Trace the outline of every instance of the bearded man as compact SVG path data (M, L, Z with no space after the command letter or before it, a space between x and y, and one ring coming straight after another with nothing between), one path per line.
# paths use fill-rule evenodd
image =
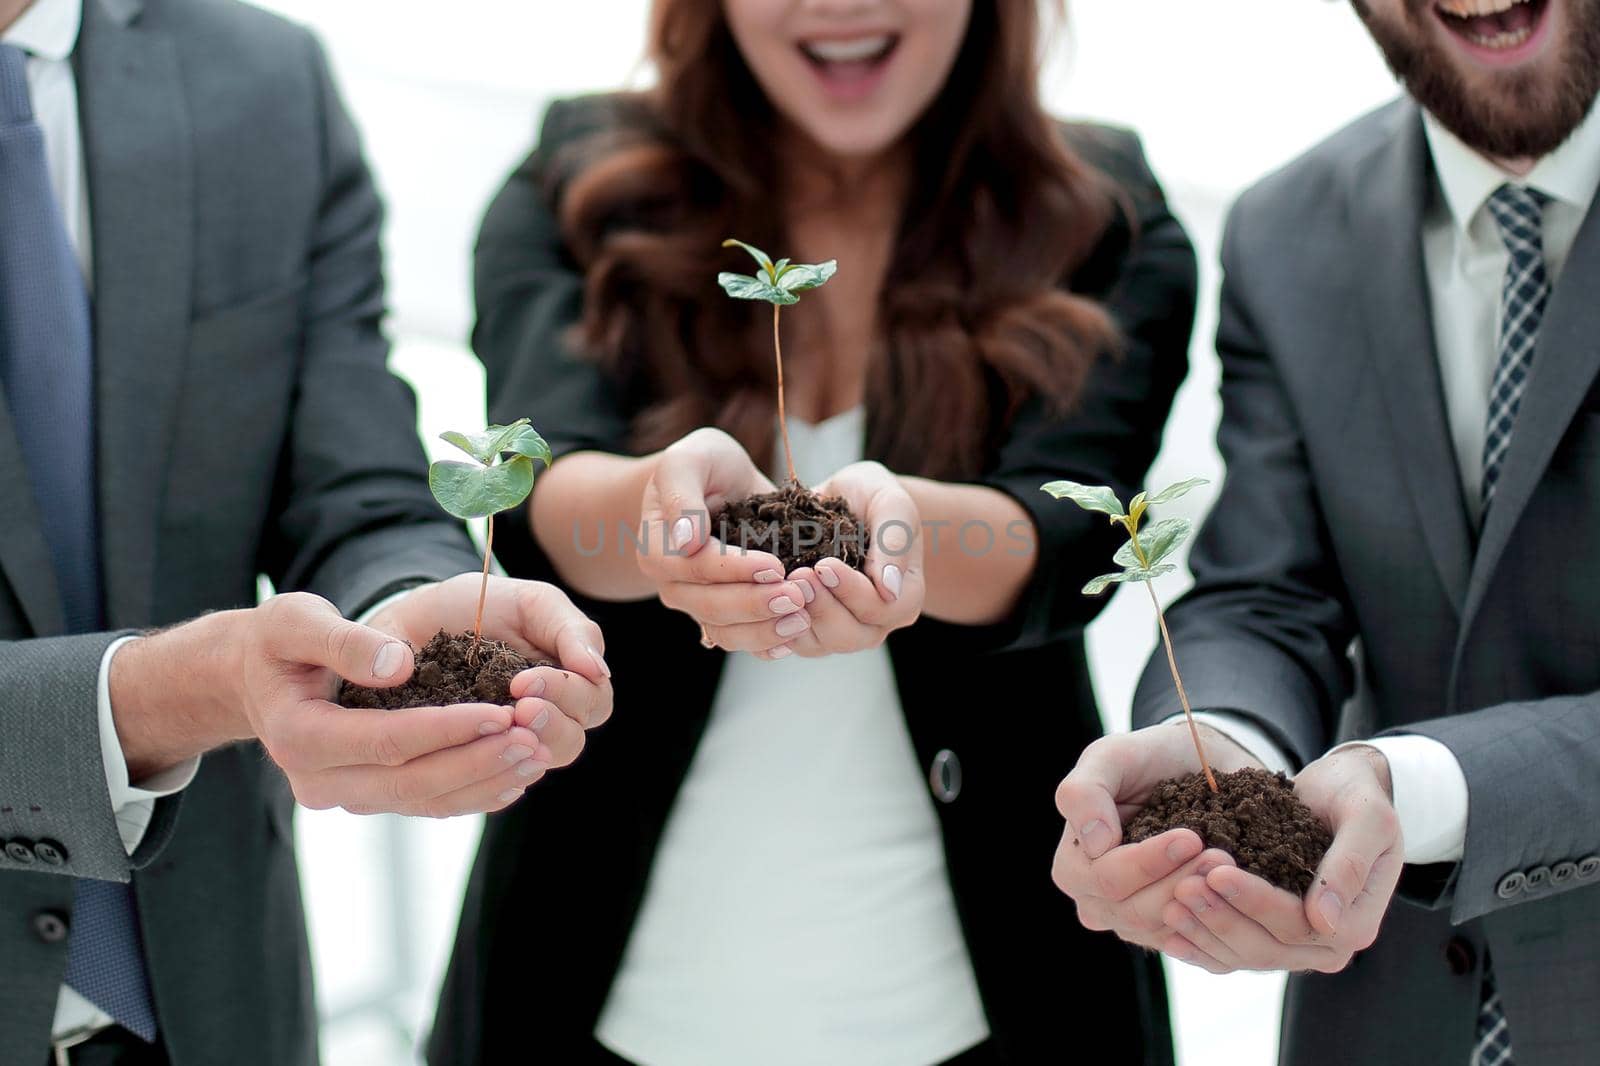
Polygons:
M1158 781L1197 767L1164 660L1151 663L1136 698L1135 732L1090 747L1057 794L1067 825L1054 872L1087 924L1211 970L1290 969L1281 1054L1283 1063L1561 1066L1595 1061L1600 1043L1600 594L1592 573L1600 542L1600 217L1591 207L1600 178L1600 0L1353 0L1408 96L1352 125L1243 195L1229 219L1219 334L1227 485L1193 552L1196 589L1170 613L1172 635L1213 763L1298 771L1294 791L1333 828L1335 839L1304 901L1269 886L1185 829L1124 846L1120 824Z

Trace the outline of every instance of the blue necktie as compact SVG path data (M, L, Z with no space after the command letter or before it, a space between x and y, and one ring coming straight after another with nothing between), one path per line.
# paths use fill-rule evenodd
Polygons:
M33 116L23 52L12 46L0 45L0 378L52 558L68 632L92 632L103 626L95 497L92 340L89 295L52 190L41 128ZM153 1042L157 1029L131 885L81 880L77 881L65 982L140 1038Z

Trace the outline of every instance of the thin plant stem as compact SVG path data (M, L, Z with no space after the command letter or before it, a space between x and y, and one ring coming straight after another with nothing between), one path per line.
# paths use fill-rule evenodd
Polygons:
M476 654L481 638L482 622L486 601L487 583L492 552L493 528L493 516L489 515L486 530L486 542L480 594L475 619L472 652Z
M1176 663L1169 631L1164 616L1164 612L1150 582L1146 581L1145 585L1154 604L1169 666L1199 758L1204 775L1213 795L1219 791L1217 783L1205 754L1188 698Z
M784 447L789 479L791 483L799 484L795 468L786 419L785 396L779 327L780 305L774 303L773 308L773 330L777 377L778 406L780 426Z

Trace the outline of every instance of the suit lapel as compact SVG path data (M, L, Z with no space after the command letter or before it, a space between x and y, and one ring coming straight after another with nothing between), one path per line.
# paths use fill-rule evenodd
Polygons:
M4 500L7 513L0 525L0 567L18 600L31 631L40 636L56 635L64 631L65 623L52 560L38 514L32 487L14 429L8 404L0 401L0 500Z
M1476 613L1496 568L1529 501L1600 368L1600 301L1596 301L1593 286L1600 277L1600 202L1590 209L1541 324L1533 364L1493 501L1487 513L1467 603L1468 620Z
M77 72L93 239L100 517L107 614L113 625L142 624L151 617L157 533L185 359L192 297L193 164L191 126L175 46L164 33L142 26L139 0L86 0Z
M1458 464L1447 425L1421 237L1424 214L1431 192L1431 167L1419 112L1408 102L1395 113L1396 130L1380 149L1357 161L1351 207L1352 223L1361 260L1356 266L1368 351L1379 375L1393 443L1389 449L1401 470L1433 564L1458 615L1462 612L1472 559L1470 525L1461 490Z

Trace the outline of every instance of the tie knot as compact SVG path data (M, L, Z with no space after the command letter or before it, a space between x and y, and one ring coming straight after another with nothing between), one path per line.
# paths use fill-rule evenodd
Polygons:
M1502 240L1514 256L1521 254L1535 254L1542 257L1542 233L1544 208L1550 201L1550 196L1525 186L1508 183L1500 186L1490 197L1487 205L1498 227Z
M18 124L32 119L33 115L26 75L26 54L19 48L12 45L0 44L0 125Z

